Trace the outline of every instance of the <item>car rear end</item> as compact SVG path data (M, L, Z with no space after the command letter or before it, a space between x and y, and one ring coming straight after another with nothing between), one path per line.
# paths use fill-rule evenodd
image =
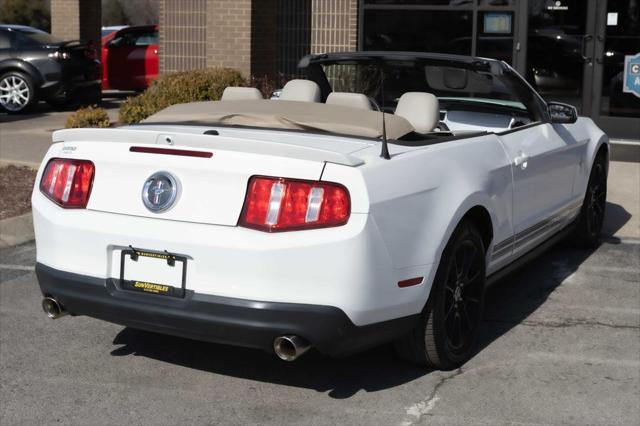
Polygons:
M368 142L345 142L343 152L323 150L314 138L297 133L277 132L280 143L266 142L253 138L140 129L122 130L58 131L40 169L32 199L38 258L37 274L51 314L87 315L124 325L208 341L274 350L284 359L294 358L311 345L328 354L343 354L388 340L410 329L417 319L411 309L423 289L401 289L396 283L407 277L397 275L378 229L369 212L368 188L359 169L364 163L348 153L368 146Z
M47 46L48 54L48 59L43 77L45 81L43 88L43 97L51 100L60 102L77 101L83 103L94 103L99 102L101 95L101 65L97 57L96 49L92 43L86 43L78 41L69 41Z

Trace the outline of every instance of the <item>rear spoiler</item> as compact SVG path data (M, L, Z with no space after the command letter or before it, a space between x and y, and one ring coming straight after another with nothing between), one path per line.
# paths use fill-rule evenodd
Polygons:
M258 140L227 135L217 135L186 133L182 133L178 131L165 131L161 129L149 130L132 127L114 129L102 129L98 128L84 129L66 129L55 131L52 136L53 143L86 142L99 142L156 145L160 145L164 147L214 149L292 158L311 161L335 163L354 167L364 164L363 160L351 155L324 149L274 141L263 142ZM167 145L167 137L171 141L171 145Z

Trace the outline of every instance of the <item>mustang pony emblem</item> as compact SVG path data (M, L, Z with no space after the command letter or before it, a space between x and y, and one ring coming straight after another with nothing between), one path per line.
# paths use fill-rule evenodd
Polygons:
M178 184L176 178L168 172L156 172L145 181L142 192L142 200L146 208L155 213L159 213L168 210L175 202L178 190Z

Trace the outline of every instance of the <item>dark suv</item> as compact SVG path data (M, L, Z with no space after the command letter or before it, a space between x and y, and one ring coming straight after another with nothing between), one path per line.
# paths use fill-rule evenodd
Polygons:
M14 25L0 25L0 108L10 113L25 112L39 100L44 100L56 107L64 106L74 103L90 104L99 103L101 96L101 64L96 58L95 49L79 41L64 42L43 31L30 27Z

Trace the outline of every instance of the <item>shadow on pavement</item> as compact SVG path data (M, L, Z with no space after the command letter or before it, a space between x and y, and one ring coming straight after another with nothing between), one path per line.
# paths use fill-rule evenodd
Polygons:
M201 342L148 332L125 328L114 338L113 345L122 345L111 352L113 356L137 355L207 372L260 381L313 389L319 392L327 392L330 397L338 399L349 398L361 390L373 392L390 388L407 383L428 374L430 370L414 366L399 360L395 357L391 345L386 345L345 358L333 359L312 351L293 363L281 362L275 355L255 350ZM561 243L519 271L499 282L487 293L485 319L477 347L477 353L527 318L545 302L551 293L597 249L577 249ZM607 203L605 237L609 242L612 235L626 223L631 216L624 208L616 204Z
M287 363L278 359L275 355L257 350L201 342L125 328L114 339L114 345L124 345L110 352L115 356L136 355L212 373L264 382L311 389L321 392L327 392L331 398L340 399L349 398L361 390L372 392L383 390L410 382L427 374L430 370L397 361L390 345L386 345L369 351L345 358L333 359L322 355L314 351L310 351L294 363Z
M42 101L33 107L33 110L23 114L9 114L5 112L0 112L0 123L7 123L38 118L57 112L71 112L76 110L80 107L77 105L71 105L67 107L53 107L47 103ZM107 109L119 108L120 104L129 97L136 96L137 92L119 91L104 92L102 100L98 106Z
M51 107L46 104L36 106L34 111L24 114L9 114L5 112L0 112L0 123L7 123L44 117L54 111Z
M524 321L535 312L560 285L584 263L599 247L587 248L576 247L569 241L561 242L532 262L511 275L506 277L488 290L486 297L484 321L476 348L476 353L478 353L512 328ZM621 240L612 236L632 217L622 206L607 202L602 240L615 244Z

